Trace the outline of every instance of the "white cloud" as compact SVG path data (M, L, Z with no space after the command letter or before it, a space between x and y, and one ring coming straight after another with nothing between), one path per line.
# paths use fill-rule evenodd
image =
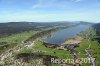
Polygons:
M52 7L56 7L61 8L59 7L64 8L68 8L66 7L70 6L71 1L72 3L75 2L80 2L84 0L37 0L37 3L32 6L32 8L45 8Z
M73 0L76 2L80 2L84 0L82 0Z
M47 7L53 6L52 5L54 2L55 1L57 0L38 0L38 3L34 5L33 4L33 8L39 8L44 7L42 8Z
M34 7L31 8L40 8L53 7L65 7L67 2L70 0L38 0L38 3L32 6Z

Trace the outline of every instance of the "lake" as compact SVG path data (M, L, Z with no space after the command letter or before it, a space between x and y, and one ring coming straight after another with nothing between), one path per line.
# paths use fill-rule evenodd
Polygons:
M47 37L44 41L48 43L55 44L62 44L66 39L71 38L75 38L77 35L78 34L83 31L84 31L90 27L90 25L78 25L76 26L67 28L56 31L52 33L50 34L52 35L47 36Z

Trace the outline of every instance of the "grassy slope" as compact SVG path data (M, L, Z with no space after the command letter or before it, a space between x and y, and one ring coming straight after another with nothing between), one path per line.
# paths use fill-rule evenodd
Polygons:
M56 56L61 59L71 58L71 55L67 55L71 53L67 52L69 51L61 50L50 48L45 47L41 41L37 41L36 40L34 49L41 50L39 51L44 51L46 55Z
M99 62L100 60L100 53L99 55L100 49L100 45L95 39L94 41L92 40L91 39L89 43L88 38L85 38L81 44L79 45L81 46L75 49L79 52L80 52L80 57L82 58L86 58L88 56L82 54L85 54L85 49L88 48L88 47L91 42L90 50L90 54L91 52L92 56L96 58L96 62ZM96 33L94 29L93 28L90 32L91 36L95 37ZM84 66L90 66L90 64L84 64ZM100 63L96 63L96 66L99 66ZM87 37L85 35L82 36ZM89 37L89 36L88 35L88 37Z
M96 66L99 66L100 64L100 42L99 44L97 40L92 41L91 39L92 46L91 47L91 54L94 55L92 56L96 58ZM100 37L99 35L98 37L95 30L92 30L92 34L94 35L94 38L99 37Z
M28 32L24 32L12 35L7 37L1 38L0 39L0 43L5 42L7 43L5 44L0 44L0 48L2 52L3 49L7 50L5 49L10 48L16 46L18 44L22 43L22 41L24 41L28 39L30 37L36 33L38 32L36 31L30 31ZM4 47L7 45L7 48Z

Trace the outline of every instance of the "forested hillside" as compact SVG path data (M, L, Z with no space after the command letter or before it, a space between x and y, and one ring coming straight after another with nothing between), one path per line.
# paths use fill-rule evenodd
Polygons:
M54 26L63 26L61 25L65 26L70 24L74 24L73 23L63 22L55 22L51 23L53 22L49 23L43 23L39 22L41 23L37 22L11 22L7 23L0 23L0 36L4 35L8 35L13 33L17 33L25 31L36 30L34 31L43 29L48 28Z

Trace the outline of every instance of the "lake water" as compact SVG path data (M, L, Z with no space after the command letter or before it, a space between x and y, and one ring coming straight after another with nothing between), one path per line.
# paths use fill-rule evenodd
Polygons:
M84 31L90 27L89 25L80 25L76 26L64 29L59 30L53 33L45 39L45 43L46 42L53 44L62 44L65 40L69 38L73 38L77 36L77 34L78 34L83 31Z

